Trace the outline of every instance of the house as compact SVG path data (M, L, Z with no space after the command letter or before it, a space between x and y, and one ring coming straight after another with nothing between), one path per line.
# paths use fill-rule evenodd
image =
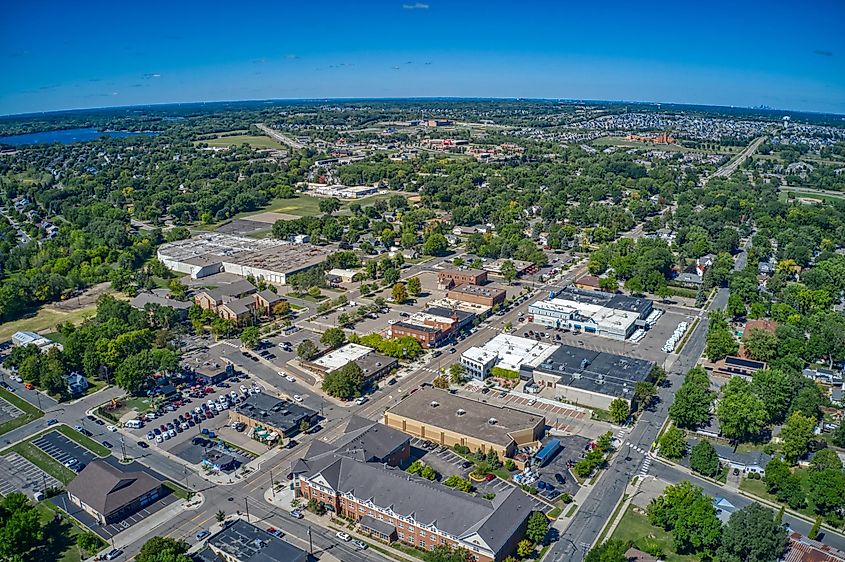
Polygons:
M759 370L767 368L767 363L765 362L734 356L728 356L715 362L712 367L712 373L717 376L728 377L740 376L750 381L754 373Z
M311 362L303 362L304 366L323 377L340 369L351 363L356 364L361 370L364 381L369 382L380 378L386 375L398 366L398 360L381 354L368 347L353 343L349 343L330 352Z
M720 461L732 470L736 469L745 474L753 472L760 474L765 473L765 466L772 460L772 456L759 451L744 452L734 451L733 447L727 446L720 443L712 443L715 450ZM698 440L690 439L688 443L691 448L698 444Z
M248 296L227 302L218 306L217 311L218 315L225 320L230 321L238 325L246 324L253 319L253 313L255 309L255 298L252 296Z
M805 377L818 383L827 386L841 388L843 383L843 375L841 371L820 367L816 367L814 368L805 368L802 372Z
M262 440L275 440L270 435L274 433L278 436L290 437L300 432L303 422L307 423L309 427L314 425L318 419L318 412L289 401L281 400L265 393L259 393L248 396L242 403L237 404L235 408L228 410L230 422L242 422L250 429L250 433L256 433L260 432L268 437Z
M781 559L784 562L845 562L845 552L818 541L811 540L796 532L791 532L788 538L787 551Z
M202 289L195 294L194 300L197 305L206 310L212 310L216 311L218 306L223 304L252 294L257 291L256 287L245 279L231 284L211 289Z
M213 470L227 472L237 469L240 464L234 457L219 450L209 448L204 451L201 462L202 466L207 467Z
M106 525L118 522L153 503L165 495L161 482L143 470L133 470L115 466L105 461L97 459L90 462L67 486L68 499L94 518L102 525Z
M584 275L575 281L574 284L578 288L590 290L601 290L600 284L600 280L597 276L589 275Z
M713 499L713 505L716 511L716 515L723 524L727 523L731 515L738 509L730 501L723 497L719 496L714 498Z
M89 386L88 380L82 375L77 372L75 372L68 375L66 378L68 393L72 396L77 396L85 393Z

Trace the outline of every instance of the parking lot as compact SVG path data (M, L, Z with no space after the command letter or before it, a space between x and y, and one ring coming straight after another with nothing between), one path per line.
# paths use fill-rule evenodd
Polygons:
M577 462L585 452L590 439L572 434L571 436L555 436L561 443L561 448L545 465L534 470L540 474L540 479L553 485L557 491L568 493L574 497L580 487L574 477L570 474L568 464ZM555 478L555 474L559 474L565 480L562 484Z
M171 453L192 464L200 465L206 451L212 450L216 450L232 456L239 464L238 466L245 465L255 457L240 452L220 444L215 440L193 434L190 439L186 439L170 449Z
M82 469L86 465L99 457L87 449L71 440L57 431L51 431L34 440L33 444L60 463L77 472Z
M23 412L15 406L11 404L4 399L0 398L0 423L19 417Z
M0 494L5 495L16 491L25 493L32 497L36 491L43 491L47 487L60 488L64 486L57 480L17 453L13 452L0 457Z

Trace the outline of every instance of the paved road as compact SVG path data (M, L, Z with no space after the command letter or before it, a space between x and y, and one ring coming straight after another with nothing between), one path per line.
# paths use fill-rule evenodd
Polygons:
M750 504L754 501L729 488L718 486L658 460L651 466L650 473L654 476L669 482L678 482L686 480L703 488L705 493L713 497L724 497L739 509ZM793 529L805 536L807 536L813 524L785 513L782 520ZM821 539L824 543L839 549L845 551L845 537L832 533L827 533Z
M767 138L766 136L761 136L750 143L743 151L717 170L711 175L704 179L703 183L706 184L709 179L716 177L728 177L750 156L755 152L758 148Z
M303 144L285 135L278 131L267 126L262 123L257 123L256 127L272 138L283 144L295 149L301 149L305 146Z

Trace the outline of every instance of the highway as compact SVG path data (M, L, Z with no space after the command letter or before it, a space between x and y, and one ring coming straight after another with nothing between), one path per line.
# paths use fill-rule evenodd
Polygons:
M715 177L729 177L748 157L752 155L767 138L766 136L761 136L752 141L744 150L718 169L712 174L703 180L703 184Z
M294 149L300 149L305 148L303 144L262 123L257 123L255 126L270 137L287 146Z

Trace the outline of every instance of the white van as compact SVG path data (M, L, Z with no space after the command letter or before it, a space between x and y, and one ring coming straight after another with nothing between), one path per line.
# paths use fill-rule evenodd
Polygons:
M141 421L136 419L135 419L127 421L124 425L124 427L132 429L140 429L143 425Z

